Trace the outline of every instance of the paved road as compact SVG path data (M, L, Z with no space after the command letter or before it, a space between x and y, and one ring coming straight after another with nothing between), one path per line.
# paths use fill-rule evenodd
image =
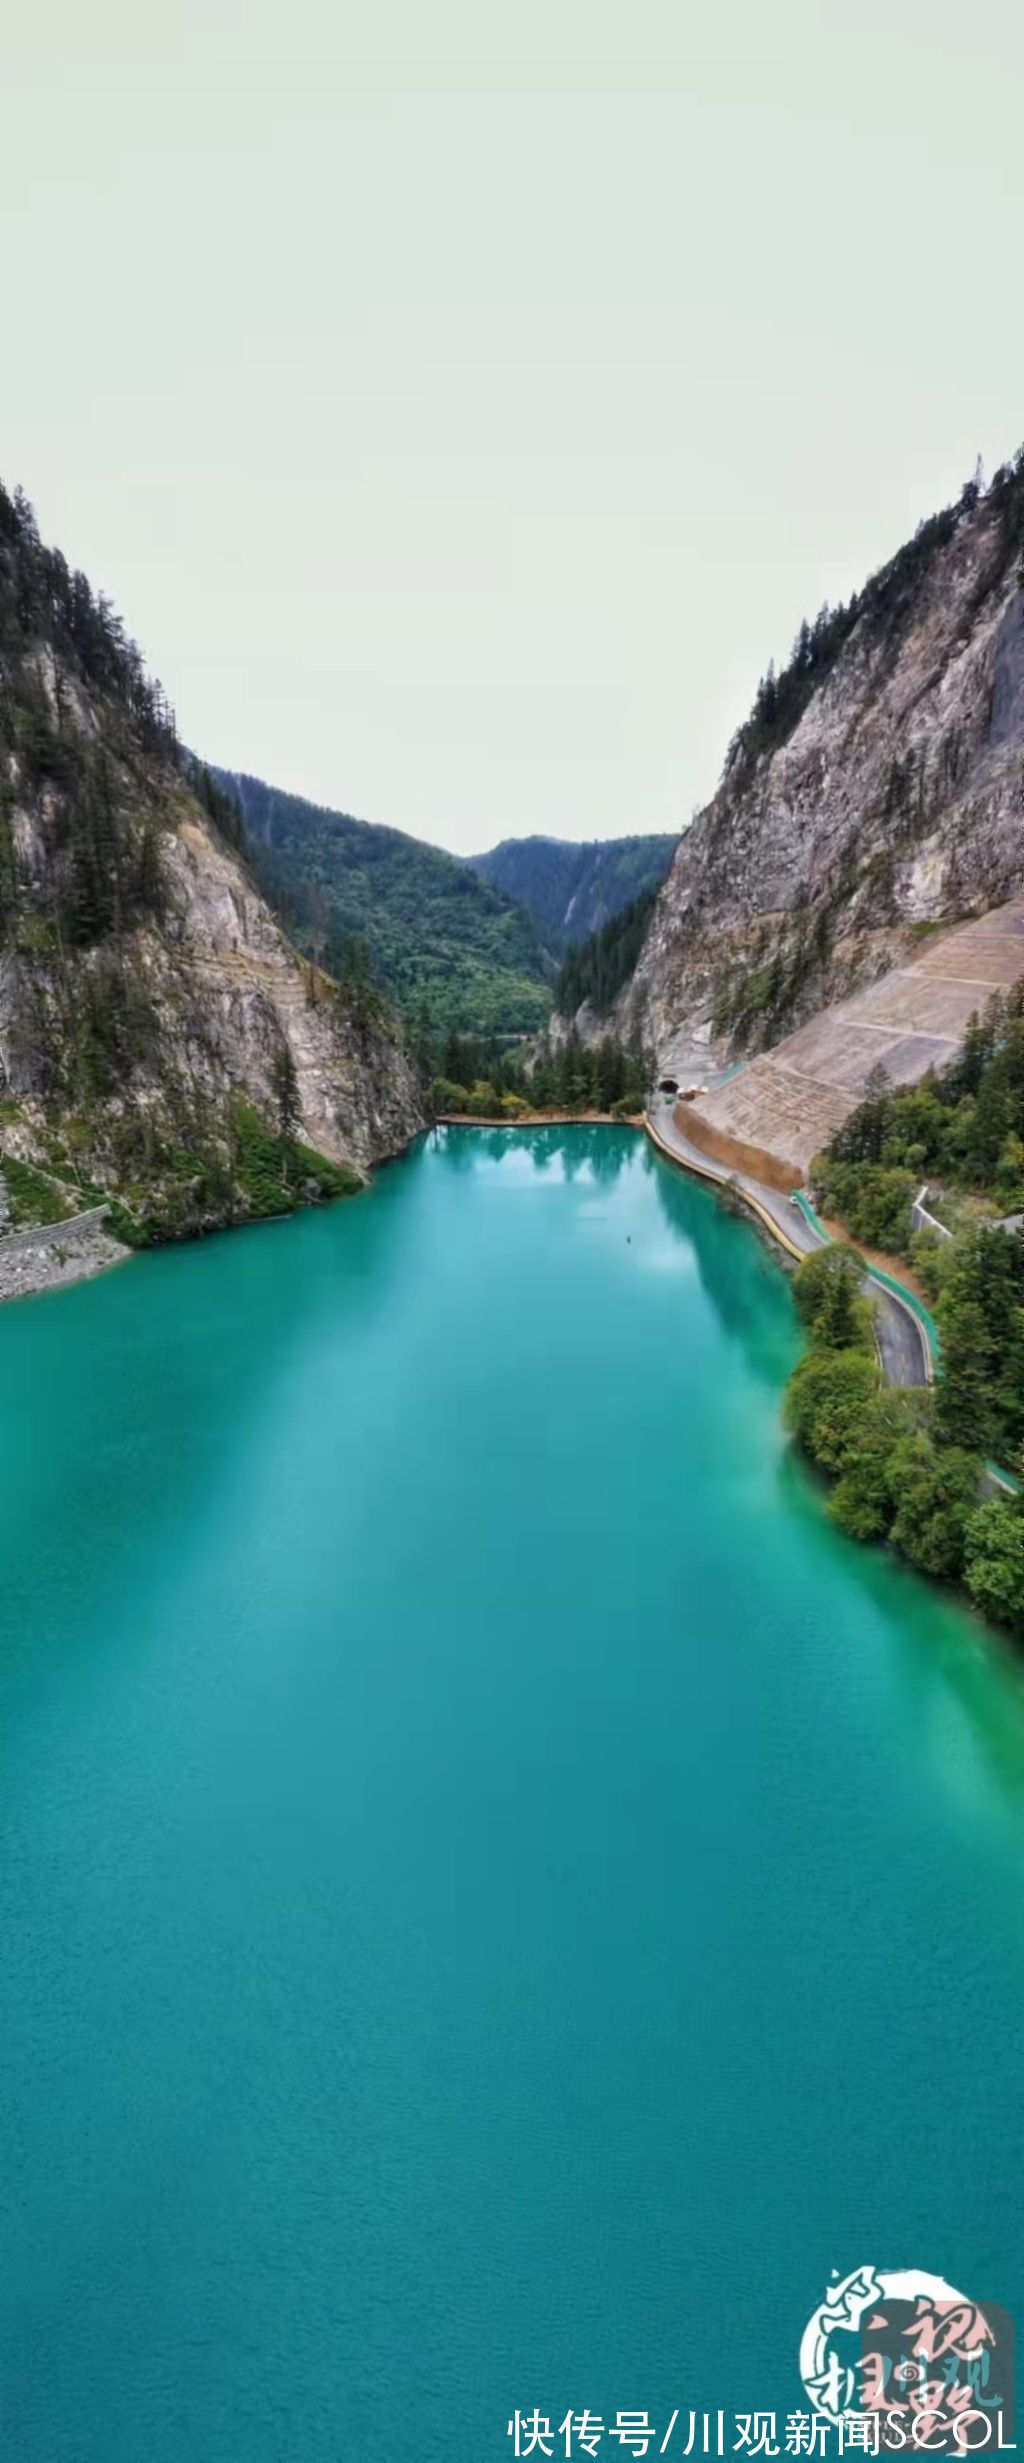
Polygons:
M687 1167L720 1184L735 1183L775 1225L786 1247L805 1256L824 1244L793 1200L740 1171L732 1173L709 1159L678 1127L672 1102L656 1098L649 1113L660 1140ZM886 1379L893 1386L910 1387L931 1381L932 1367L926 1334L913 1312L868 1275L864 1283L874 1306L877 1349Z
M905 1387L919 1386L932 1381L933 1369L927 1337L914 1313L870 1278L865 1278L875 1308L876 1342L885 1375L891 1385Z

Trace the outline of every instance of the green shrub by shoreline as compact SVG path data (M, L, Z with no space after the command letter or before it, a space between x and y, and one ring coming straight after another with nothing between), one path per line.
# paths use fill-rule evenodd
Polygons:
M579 1115L600 1111L624 1120L643 1110L653 1066L651 1056L608 1037L589 1047L573 1031L554 1046L542 1040L526 1054L481 1043L479 1039L448 1037L441 1069L432 1079L429 1098L434 1114L460 1114L470 1118L514 1120L528 1110Z
M973 1603L992 1619L1024 1637L1024 1501L1000 1496L983 1502L984 1458L972 1443L962 1441L966 1428L984 1431L984 1400L972 1372L966 1379L962 1349L934 1389L886 1389L870 1340L870 1311L861 1290L863 1270L853 1251L839 1244L813 1253L796 1271L793 1295L810 1340L786 1387L784 1422L806 1454L832 1481L830 1517L852 1538L888 1544L919 1571L944 1582L962 1583Z
M13 1229L34 1225L49 1226L66 1219L77 1210L70 1198L52 1179L9 1153L0 1152L0 1175L6 1187Z

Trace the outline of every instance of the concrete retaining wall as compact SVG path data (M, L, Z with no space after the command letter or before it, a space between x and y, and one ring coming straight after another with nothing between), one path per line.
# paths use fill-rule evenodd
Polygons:
M91 1228L100 1228L106 1221L109 1208L104 1204L57 1223L25 1227L0 1238L0 1260L21 1250L54 1246Z

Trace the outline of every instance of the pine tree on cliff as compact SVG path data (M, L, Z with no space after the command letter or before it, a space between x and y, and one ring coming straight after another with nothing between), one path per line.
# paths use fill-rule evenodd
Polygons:
M282 1177L284 1185L288 1186L289 1149L300 1123L300 1102L298 1081L291 1049L287 1040L283 1039L274 1057L271 1068L271 1081L277 1112L278 1128L282 1154Z

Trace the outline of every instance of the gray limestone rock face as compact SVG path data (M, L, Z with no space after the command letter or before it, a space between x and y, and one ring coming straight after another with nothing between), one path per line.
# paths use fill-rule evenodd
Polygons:
M979 915L1024 886L1024 590L1022 580L1024 473L1021 467L999 492L964 504L912 544L865 592L831 659L788 729L752 731L733 748L719 791L685 834L655 909L634 978L616 1005L619 1029L638 1024L664 1066L687 1067L703 1048L707 1069L772 1046L806 1020L904 961L926 928Z
M178 797L172 822L160 835L160 854L171 901L161 926L138 925L119 947L119 963L139 989L158 1028L132 1057L129 1088L111 1098L115 1114L126 1092L157 1121L168 1109L169 1091L216 1105L240 1093L270 1116L274 1107L274 1071L284 1042L291 1051L299 1093L299 1134L318 1151L361 1172L404 1147L423 1125L422 1104L414 1071L392 1027L383 1022L360 1024L338 990L299 959L232 850L223 845L191 798ZM0 1091L46 1110L59 1103L62 1056L67 1034L67 991L59 956L9 950L0 961ZM95 959L88 953L76 963L77 998L84 997Z
M995 753L1006 746L1024 746L1024 589L1020 589L1007 607L995 641L993 654L991 708L988 732L988 750Z

